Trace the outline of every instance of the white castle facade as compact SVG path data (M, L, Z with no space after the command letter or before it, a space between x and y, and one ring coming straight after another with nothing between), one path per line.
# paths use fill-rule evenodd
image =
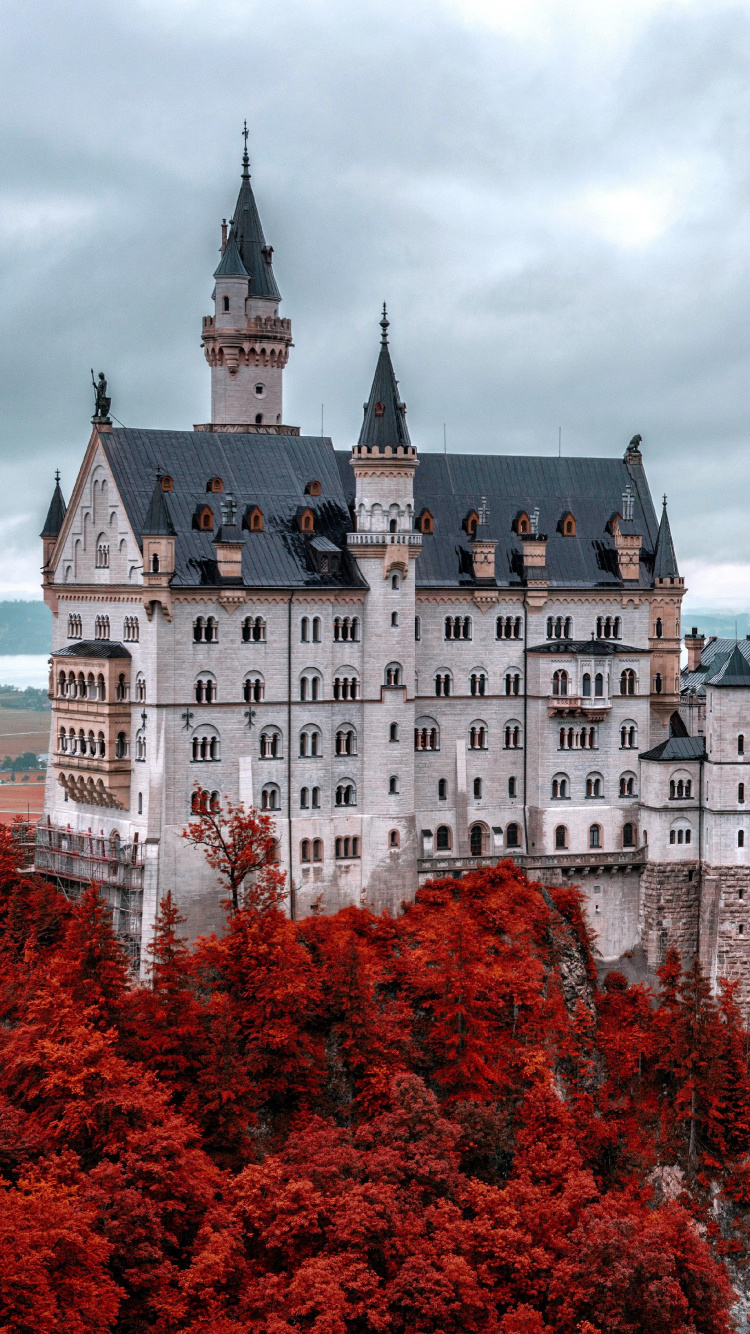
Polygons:
M197 783L214 796L273 811L293 915L357 904L395 911L427 878L513 857L539 880L582 884L603 958L614 960L643 946L650 966L659 962L669 941L704 958L708 970L745 977L743 902L750 889L750 831L743 809L749 668L740 649L690 638L690 669L680 678L682 581L665 512L655 517L637 436L621 458L569 459L418 453L410 437L383 321L379 356L358 442L347 450L283 424L282 382L291 340L244 160L240 195L215 276L214 313L203 321L202 341L211 372L212 421L186 432L116 429L100 408L68 507L57 485L44 530L44 595L53 612L51 755L37 862L63 879L102 878L134 949L149 937L159 899L170 890L194 935L222 928L221 891L201 856L182 839Z

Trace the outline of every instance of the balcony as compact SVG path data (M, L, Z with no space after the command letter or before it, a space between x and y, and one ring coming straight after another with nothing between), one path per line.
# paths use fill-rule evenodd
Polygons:
M408 531L394 533L385 531L375 532L364 531L366 532L348 532L347 537L347 546L352 547L379 546L405 546L415 548L422 548L422 534Z
M610 698L601 696L548 695L548 714L550 718L568 718L583 717L591 721L601 721L605 719L611 709L612 703Z
M498 854L483 856L461 856L445 853L418 859L418 872L420 876L450 876L495 866L504 860L511 860L521 869L528 873L560 870L566 876L593 874L605 870L640 870L648 861L648 847L642 846L637 848L611 851L599 850L580 853L561 852L554 854L523 853L514 849L505 850Z

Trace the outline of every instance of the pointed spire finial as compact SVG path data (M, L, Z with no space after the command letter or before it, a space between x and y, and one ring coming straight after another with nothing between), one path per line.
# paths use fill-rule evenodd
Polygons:
M58 468L55 473L55 480L56 484L59 484L60 480L60 472Z
M666 510L667 504L667 495L665 492L663 495L663 506Z
M384 300L383 307L383 312L380 324L382 332L381 342L384 346L388 342L387 331L389 327L389 322L387 316L386 304Z
M246 119L243 124L243 129L242 133L244 140L244 147L242 163L243 167L243 179L249 178L249 160L247 146L249 132L248 131Z

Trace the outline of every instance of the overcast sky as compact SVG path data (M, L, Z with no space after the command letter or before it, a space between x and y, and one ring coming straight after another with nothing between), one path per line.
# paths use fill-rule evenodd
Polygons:
M285 420L317 434L324 402L325 428L339 449L352 446L377 355L379 303L388 300L392 350L416 445L442 450L444 421L450 450L555 454L561 425L564 454L618 455L638 431L654 497L667 491L678 556L690 586L688 607L750 609L750 376L750 0L424 0L105 0L0 0L2 151L0 174L0 492L0 596L37 597L41 525L58 465L68 497L91 429L90 367L107 371L115 415L128 426L188 429L209 416L209 375L200 347L200 317L208 313L222 217L231 214L238 189L242 120L248 118L253 183L295 341L286 375Z

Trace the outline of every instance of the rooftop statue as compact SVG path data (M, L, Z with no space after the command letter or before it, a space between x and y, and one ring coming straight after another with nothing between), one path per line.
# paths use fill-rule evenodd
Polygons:
M104 373L100 371L97 382L94 377L93 367L90 372L95 392L95 410L92 422L109 424L111 420L109 414L111 398L107 396L107 382Z

